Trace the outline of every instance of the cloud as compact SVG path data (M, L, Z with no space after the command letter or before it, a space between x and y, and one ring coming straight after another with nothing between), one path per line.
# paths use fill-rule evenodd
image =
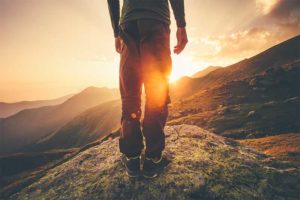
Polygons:
M257 53L261 51L268 46L272 45L274 42L271 37L272 33L266 29L260 28L252 28L252 29L241 31L227 35L225 35L214 37L210 37L202 39L201 41L204 45L211 46L212 49L216 49L215 54L211 54L212 56L221 57L229 57L237 59L241 59Z
M293 36L300 34L300 1L298 0L277 0L276 4L274 4L269 12L259 18L254 22L252 27L263 27L267 28L273 32L274 32L273 35L282 40L286 39Z
M256 5L259 11L260 11L264 14L268 14L274 7L278 2L280 0L255 0Z
M194 37L192 41L201 51L195 51L193 56L202 61L220 64L221 65L227 65L255 55L273 46L290 38L300 34L300 0L248 0L252 3L247 6L251 10L250 15L245 14L245 15L232 15L229 10L222 14L221 16L231 16L226 22L221 21L227 25L223 26L218 23L209 25L208 28L215 27L209 34ZM220 27L222 28L226 31L220 31ZM231 4L235 4L237 3L232 1ZM240 21L235 19L241 19Z
M292 25L299 29L300 21L300 1L298 0L256 0L257 5L264 5L262 9L264 10L264 11L263 15L259 18L257 19L258 23L260 21L266 24L275 25L279 25L277 26L284 25ZM257 3L258 2L265 2L265 4Z
M253 22L249 24L242 29L223 35L206 37L199 40L202 46L206 46L207 51L206 54L202 54L202 59L213 59L214 57L221 58L229 58L237 60L243 59L247 57L250 57L263 51L273 46L290 38L300 34L300 0L255 0L256 6L261 12L260 16L256 18Z
M298 15L300 11L300 1L298 0L278 0L277 4L275 5L271 11L270 10L269 16L277 18L285 18L296 17L296 15ZM299 17L298 20L300 20Z
M274 7L266 17L270 19L274 24L282 30L292 32L298 33L299 35L300 25L300 1L298 0L280 0Z
M278 30L269 30L268 28L260 27L255 27L235 32L227 35L223 35L214 37L206 37L199 40L202 46L207 50L206 53L203 53L198 57L203 60L208 60L218 62L218 60L223 62L223 65L227 65L238 61L247 58L251 57L279 43L291 37L295 36L294 32Z

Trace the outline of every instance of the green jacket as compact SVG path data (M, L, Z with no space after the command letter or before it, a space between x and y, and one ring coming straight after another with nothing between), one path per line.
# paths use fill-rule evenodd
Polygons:
M119 25L125 22L134 20L139 19L154 19L162 21L170 25L170 16L169 1L173 10L176 21L178 27L185 27L186 25L184 9L184 0L123 0L123 4L122 11L120 16L120 0L107 0L113 29L114 31L114 36L117 37L119 33Z

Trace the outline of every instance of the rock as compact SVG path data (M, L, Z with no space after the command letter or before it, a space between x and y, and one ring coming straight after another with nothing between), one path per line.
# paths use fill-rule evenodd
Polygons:
M255 115L255 111L250 111L247 116L250 117L254 115Z
M265 103L262 105L266 107L270 106L274 106L279 103L276 101L270 101Z
M196 126L186 125L166 126L166 151L173 156L172 161L162 174L154 179L131 179L127 177L120 161L120 154L118 148L118 138L111 140L90 148L80 153L70 160L50 170L37 181L11 196L7 199L99 199L103 200L110 199L114 200L127 199L175 199L223 199L227 200L254 199L297 199L300 191L299 180L300 175L299 168L284 164L233 140L223 138Z
M252 78L249 82L250 87L251 86L253 86L257 85L257 79L256 78Z
M293 102L297 102L299 99L299 97L291 97L293 98L289 98L283 101L286 103Z
M219 108L217 113L219 114L217 115L224 115L228 114L233 110L229 107L228 107L222 106L224 107Z

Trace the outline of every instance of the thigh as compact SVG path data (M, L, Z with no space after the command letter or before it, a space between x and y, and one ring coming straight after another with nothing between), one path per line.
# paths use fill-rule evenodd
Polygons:
M142 62L142 64L146 71L151 71L149 70L158 71L166 75L170 75L171 71L171 62L170 39L170 29L169 25L163 22L157 20L147 19L142 20L138 20L138 27L140 34L140 51Z
M141 65L143 69L143 78L145 86L146 98L148 101L148 105L151 104L156 107L156 106L161 107L170 102L169 91L169 78L171 71L172 67L170 45L170 30L169 25L159 21L153 20L140 20L138 25L141 35L140 47L141 59Z
M139 36L137 26L135 21L131 22L125 23L121 25L120 37L122 38L122 43L119 74L120 87L122 99L129 98L138 98L141 93L142 85L142 73L140 65L139 41Z

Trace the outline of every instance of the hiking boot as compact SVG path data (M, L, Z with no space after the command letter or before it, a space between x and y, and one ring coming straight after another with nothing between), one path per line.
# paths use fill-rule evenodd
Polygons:
M166 155L161 155L161 157L159 158L149 158L145 157L143 168L143 176L146 178L153 178L157 176L161 171L163 171L166 166L170 163L170 159L165 156Z
M135 178L133 177L138 177L140 174L140 156L133 157L129 158L124 154L122 154L121 158L122 162L126 169L126 174L130 177Z

